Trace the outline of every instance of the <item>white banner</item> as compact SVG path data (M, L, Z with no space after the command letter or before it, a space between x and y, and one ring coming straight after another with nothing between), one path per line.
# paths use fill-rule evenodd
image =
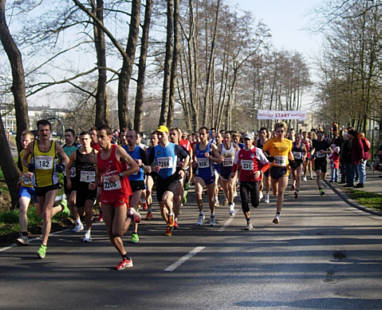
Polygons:
M295 120L305 120L306 118L306 112L296 111L284 111L264 110L258 110L257 119L262 120L280 120L284 119Z

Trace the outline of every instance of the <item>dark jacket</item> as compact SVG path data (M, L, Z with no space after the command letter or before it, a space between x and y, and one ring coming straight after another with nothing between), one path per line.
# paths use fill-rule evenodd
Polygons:
M352 155L351 157L352 151L352 145L351 140L344 140L341 146L340 155L340 163L343 164L351 164L352 162Z

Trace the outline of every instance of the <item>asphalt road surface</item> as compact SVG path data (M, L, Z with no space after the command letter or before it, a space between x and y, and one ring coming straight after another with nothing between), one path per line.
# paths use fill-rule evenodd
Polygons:
M227 207L217 207L218 226L208 227L208 211L205 225L199 228L195 225L198 213L195 202L188 203L182 210L179 228L171 238L164 235L165 227L155 204L154 220L141 222L139 244L127 243L129 255L133 258L134 268L119 272L112 269L121 259L105 235L104 223L96 223L93 232L93 244L84 244L80 241L83 233L75 234L68 230L54 234L49 241L47 256L43 261L35 256L40 240L36 240L29 246L0 249L0 309L183 309L382 309L382 219L349 206L327 188L325 197L320 197L312 180L303 184L299 199L295 200L291 192L287 192L285 205L278 225L271 223L275 212L275 197L268 206L262 203L258 209L251 209L255 228L253 232L244 231L245 221L241 212L230 218ZM237 201L237 211L241 207Z

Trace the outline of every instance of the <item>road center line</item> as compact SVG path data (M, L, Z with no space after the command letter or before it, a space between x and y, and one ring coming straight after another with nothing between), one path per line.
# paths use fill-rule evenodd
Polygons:
M203 246L198 246L193 249L188 253L169 266L163 271L172 272L175 270L184 263L198 253L204 250L206 248Z

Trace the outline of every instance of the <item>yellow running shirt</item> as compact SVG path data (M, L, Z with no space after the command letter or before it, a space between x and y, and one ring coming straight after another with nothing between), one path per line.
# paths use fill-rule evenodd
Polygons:
M272 168L272 166L275 166L284 167L288 166L289 162L288 157L289 152L291 152L293 144L291 140L287 139L279 140L281 139L276 138L272 138L268 140L267 140L263 147L263 151L267 151L269 155L274 158L273 162L270 163Z
M33 149L33 158L35 169L35 175L36 187L45 187L55 185L58 183L58 174L56 170L56 146L55 141L51 141L51 146L48 152L41 152L38 147L38 141L35 141Z
M28 172L28 168L22 164L22 160L21 162L22 168L22 174L23 174L21 178L21 186L26 187L33 187L34 185L34 177L28 178L30 177L25 177L24 174L26 174ZM19 157L22 158L24 157L25 149L21 150ZM28 163L32 162L31 161L32 156L31 153L28 157Z

